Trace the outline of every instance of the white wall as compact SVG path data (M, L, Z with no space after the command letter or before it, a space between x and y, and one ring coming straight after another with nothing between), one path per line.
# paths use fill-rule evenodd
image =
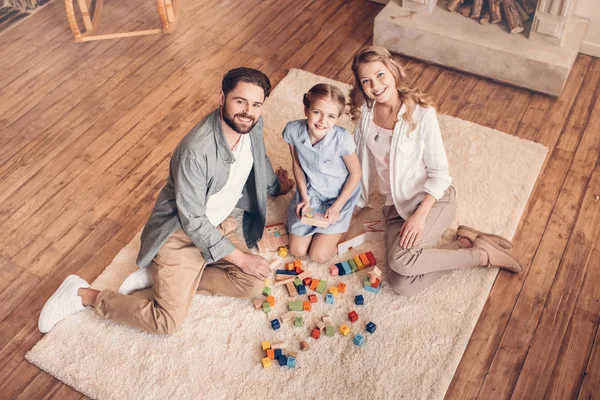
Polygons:
M574 14L577 16L588 19L589 23L586 35L580 49L580 53L588 54L596 57L600 57L600 2L597 0L578 0Z

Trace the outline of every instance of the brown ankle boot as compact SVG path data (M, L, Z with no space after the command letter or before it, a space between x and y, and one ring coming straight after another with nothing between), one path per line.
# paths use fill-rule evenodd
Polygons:
M496 239L485 236L478 236L474 242L474 248L479 248L486 252L488 256L488 267L494 267L508 270L517 273L522 271L521 265L519 263L511 254L511 249L502 246L496 242Z
M481 232L473 228L464 225L460 225L457 230L457 237L465 237L469 239L473 243L478 236L484 236L489 238L503 248L513 249L512 243L507 239L498 235L487 233Z

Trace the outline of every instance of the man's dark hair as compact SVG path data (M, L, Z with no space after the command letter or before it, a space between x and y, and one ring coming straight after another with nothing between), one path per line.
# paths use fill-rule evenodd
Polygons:
M270 95L271 85L269 78L262 72L255 69L244 67L241 67L232 69L225 74L222 81L222 90L225 96L236 87L239 82L247 82L261 87L264 91L265 99Z

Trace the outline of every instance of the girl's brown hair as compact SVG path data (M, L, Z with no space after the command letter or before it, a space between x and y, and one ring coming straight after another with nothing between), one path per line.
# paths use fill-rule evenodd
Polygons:
M373 108L374 100L368 97L363 90L358 71L360 66L367 63L379 61L390 71L395 80L400 99L406 107L406 111L402 118L409 123L412 132L415 128L416 124L411 116L416 104L426 107L434 105L430 98L423 93L417 88L410 87L410 84L404 70L392 57L389 51L383 47L375 46L370 46L362 49L354 56L352 67L355 80L355 84L350 93L350 113L353 121L359 120L361 116L361 107L365 102L369 108Z
M345 97L342 91L337 86L321 83L313 86L308 92L304 94L303 98L303 102L304 106L308 109L314 102L320 99L330 100L338 105L339 111L338 117L343 113L345 107L346 101Z

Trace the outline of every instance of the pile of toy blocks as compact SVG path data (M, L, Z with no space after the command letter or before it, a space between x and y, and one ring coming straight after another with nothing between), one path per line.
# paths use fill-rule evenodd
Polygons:
M261 359L262 364L264 369L272 367L272 361L277 360L280 366L286 366L291 368L295 368L298 355L298 352L290 352L286 355L284 352L285 346L283 343L275 344L271 345L269 341L268 340L261 342L262 350L265 351L266 356ZM306 343L306 348L308 348L308 344Z
M381 270L377 266L373 266L365 270L368 273L363 282L363 288L368 291L375 293L379 293L381 286Z
M339 276L348 275L364 269L365 268L376 266L376 260L372 252L366 252L358 255L350 259L337 264L330 267L330 272L332 276Z

